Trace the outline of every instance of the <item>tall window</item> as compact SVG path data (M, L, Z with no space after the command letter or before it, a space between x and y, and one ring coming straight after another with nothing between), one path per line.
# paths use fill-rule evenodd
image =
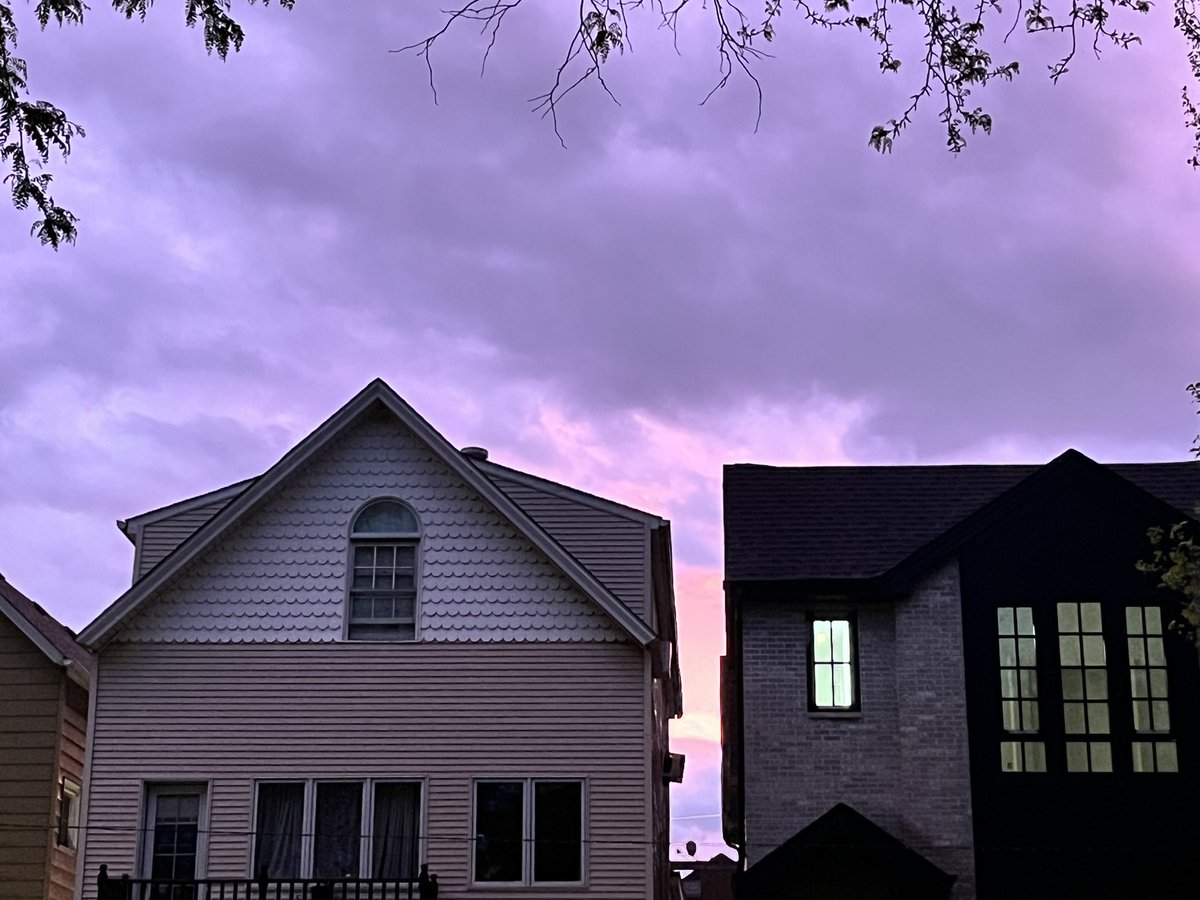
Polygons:
M853 618L814 618L811 622L809 654L809 707L815 711L850 711L859 709L856 680Z
M1002 728L1006 735L1022 737L1001 740L1001 767L1004 772L1046 772L1045 742L1038 740L1028 740L1028 736L1037 735L1040 730L1035 632L1032 607L999 607L997 614Z
M480 780L475 784L473 880L478 883L539 884L577 884L583 882L583 783L578 780L545 779Z
M419 861L421 786L419 782L380 780L364 781L316 781L260 782L257 787L255 827L254 873L265 867L270 878L349 878L366 877L408 880L417 878ZM363 854L364 838L370 854Z
M146 877L169 881L183 881L200 877L201 837L204 831L205 803L205 786L200 784L155 784L147 787L143 837L143 871ZM157 900L190 900L195 895L191 886L172 886L162 888L153 895Z
M416 554L419 538L419 525L413 511L397 500L383 499L370 503L355 518L351 532L351 566L346 637L355 640L413 640L416 636Z
M1106 737L1110 732L1106 654L1103 632L1101 605L1095 602L1065 602L1057 604L1064 721L1064 726L1068 739L1066 743L1067 772L1112 772L1111 742Z
M76 849L78 844L79 805L81 788L78 784L64 777L60 783L60 795L58 819L56 833L56 841L59 846L70 849Z
M1130 674L1133 729L1139 738L1132 743L1132 764L1134 772L1178 772L1178 764L1175 741L1170 737L1171 728L1168 695L1168 681L1161 612L1158 606L1133 606L1126 608L1126 629Z

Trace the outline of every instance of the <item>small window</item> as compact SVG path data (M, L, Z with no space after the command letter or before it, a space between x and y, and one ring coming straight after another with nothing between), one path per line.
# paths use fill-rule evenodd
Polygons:
M201 863L203 845L206 787L201 784L154 784L147 788L143 840L143 870L145 877L171 881L189 881L203 876ZM181 900L189 895L181 887L178 891L173 887L168 894L164 894L164 900Z
M58 820L57 824L56 837L57 844L61 847L69 849L77 849L78 842L80 786L64 777L61 782Z
M476 883L502 884L579 884L583 883L583 783L578 780L541 779L478 781L475 786L474 828L475 840L473 878Z
M851 617L832 618L811 619L809 650L809 707L811 711L855 711L859 709L857 683L854 621Z
M419 540L419 524L413 511L399 501L386 499L372 502L355 517L350 537L350 581L347 615L347 637L352 640L412 640L416 638L417 552Z

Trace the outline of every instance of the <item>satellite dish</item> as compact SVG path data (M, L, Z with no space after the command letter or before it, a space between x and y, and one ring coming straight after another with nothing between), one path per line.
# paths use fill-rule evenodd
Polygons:
M695 841L690 840L686 842L685 848L688 856L695 857L697 850L697 845Z

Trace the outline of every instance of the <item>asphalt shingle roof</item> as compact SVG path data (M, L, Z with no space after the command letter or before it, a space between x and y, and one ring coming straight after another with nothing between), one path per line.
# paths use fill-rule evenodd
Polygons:
M77 643L74 632L60 623L38 604L24 595L13 586L0 573L0 595L35 629L66 658L73 660L86 671L90 671L92 667L92 655Z
M880 575L1042 467L1033 465L889 466L856 467L777 467L749 464L726 465L724 472L725 577L732 581L836 579L865 578ZM1110 470L1187 514L1200 497L1200 462L1106 465Z

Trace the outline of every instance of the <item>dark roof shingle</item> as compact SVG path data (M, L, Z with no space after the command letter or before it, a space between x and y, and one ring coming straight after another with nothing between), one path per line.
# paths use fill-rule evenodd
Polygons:
M59 622L38 604L24 595L13 586L0 573L0 595L15 609L18 614L67 659L74 661L86 672L90 672L92 667L92 655L77 643L74 632Z
M862 579L880 575L1043 467L1034 465L1003 465L788 467L736 464L724 469L724 515L726 579L731 581L845 579ZM1106 465L1110 470L1186 514L1200 498L1200 462Z

